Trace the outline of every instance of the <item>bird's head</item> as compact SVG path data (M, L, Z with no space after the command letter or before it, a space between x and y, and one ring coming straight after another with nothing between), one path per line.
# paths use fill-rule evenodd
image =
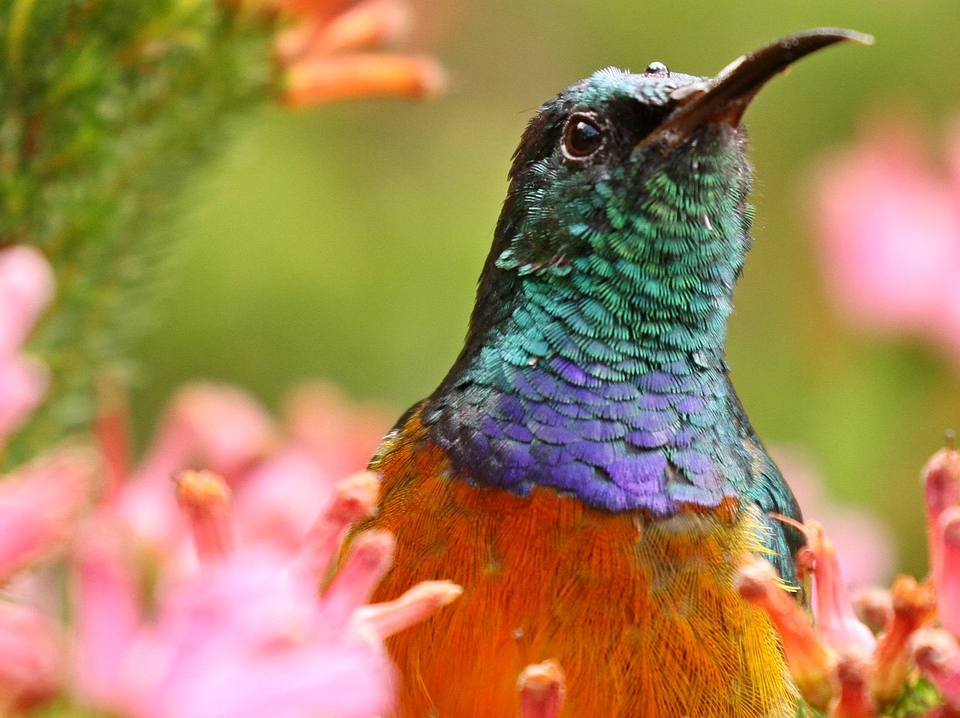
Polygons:
M514 157L507 197L481 281L478 307L488 320L509 310L509 299L529 290L558 293L561 300L573 290L571 284L592 284L585 292L594 296L598 287L609 287L623 307L638 302L662 319L693 319L710 304L726 305L749 243L749 214L746 199L751 177L740 120L748 104L765 82L806 54L843 40L870 42L870 37L849 31L826 29L797 34L770 44L731 63L712 79L671 72L663 63L652 63L639 75L607 68L569 87L541 107L528 126Z

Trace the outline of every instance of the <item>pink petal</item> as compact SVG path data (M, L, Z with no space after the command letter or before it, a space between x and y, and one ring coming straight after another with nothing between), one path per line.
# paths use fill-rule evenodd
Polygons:
M463 588L448 581L425 581L418 584L393 601L363 606L354 611L352 619L355 630L363 635L371 635L378 640L382 640L424 620L441 608L451 603L462 595Z
M105 511L85 526L75 550L73 592L74 621L73 676L74 689L85 703L108 709L122 708L126 699L126 688L123 677L130 650L141 621L140 596L142 591L140 576L129 553L131 547L124 529Z
M0 483L0 580L8 578L11 574L53 550L68 537L86 503L97 466L96 456L80 449L68 449L52 454L22 468Z
M45 616L31 609L6 602L0 602L0 714L9 715L28 711L58 694L61 689L63 667L62 663L63 647L59 627Z
M40 313L52 300L55 289L53 272L45 257L35 248L22 245L16 245L0 250L0 366L11 358L21 347Z
M4 361L0 358L0 445L32 412L40 403L47 391L49 380L49 374L44 363L28 357L15 357Z
M332 497L324 508L297 551L291 570L301 581L316 586L320 586L335 559L341 543L350 525L373 512L379 495L380 481L374 472L361 472L339 482L336 486Z

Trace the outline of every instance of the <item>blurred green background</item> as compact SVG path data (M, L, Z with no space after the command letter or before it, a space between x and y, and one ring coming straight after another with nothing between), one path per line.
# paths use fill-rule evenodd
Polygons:
M755 168L756 244L739 289L730 334L729 357L736 385L758 431L767 443L797 445L812 451L837 501L870 504L898 532L902 569L925 573L919 469L949 427L960 427L960 365L921 343L865 336L843 322L824 294L814 249L808 192L809 168L823 153L854 138L858 122L871 113L913 111L924 121L935 144L960 104L960 73L955 38L960 36L960 4L953 0L813 2L645 2L550 0L452 0L418 5L413 46L436 55L452 74L449 94L426 104L391 101L344 103L293 114L276 108L235 126L229 152L194 183L177 228L182 236L169 288L135 354L142 367L134 397L138 439L145 442L166 399L181 382L200 377L236 382L275 408L286 388L303 379L328 377L357 398L383 400L400 411L432 390L459 351L479 273L504 194L509 158L532 109L566 85L610 64L638 70L657 59L680 71L711 75L737 56L787 32L824 25L848 27L876 35L874 48L842 47L819 53L767 88L748 114Z

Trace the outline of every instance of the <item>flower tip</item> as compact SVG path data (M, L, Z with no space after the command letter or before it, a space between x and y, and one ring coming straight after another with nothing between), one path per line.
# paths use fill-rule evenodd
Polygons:
M47 306L54 296L55 282L53 271L48 261L40 251L33 247L25 245L15 245L0 250L0 305L3 309L0 320L0 356L10 353L23 341L42 310Z
M892 587L892 602L895 618L901 618L917 628L932 617L936 607L936 597L933 587L927 582L918 582L910 576L900 575L895 578Z
M521 673L518 680L518 688L520 696L520 718L555 718L559 715L565 695L565 677L563 671L556 662L548 660L542 663L528 666Z
M396 542L392 532L381 530L372 530L359 534L354 541L346 560L347 564L352 564L362 568L366 571L380 573L388 568L392 560Z
M960 648L955 637L945 630L928 628L917 632L911 639L910 646L914 660L926 678L940 691L947 703L955 709L960 708Z
M871 629L875 634L887 629L893 617L892 595L888 589L872 588L862 588L855 592L852 599L855 612L861 621Z
M735 586L742 597L749 602L754 603L770 594L771 590L780 590L779 577L775 569L768 561L752 557L743 562L739 568L735 577Z
M957 644L957 640L950 634L943 630L932 628L918 631L911 641L911 648L912 654L918 666L925 670L942 670L960 659L960 648Z
M923 467L921 475L928 514L935 518L947 508L956 504L960 493L960 452L953 448L952 441L948 440L946 446L935 453Z
M224 479L214 472L207 470L189 470L179 473L176 482L176 498L190 524L198 554L202 559L222 557L232 552L234 545L232 520L230 515L232 494Z
M207 511L214 507L223 506L229 503L231 499L231 492L224 479L214 472L207 470L187 470L180 473L176 479L176 492L177 500L184 509L190 511Z
M854 654L847 654L839 658L836 668L836 674L840 690L838 698L831 706L829 713L830 718L875 718L877 711L869 694L868 685L871 669L869 662L862 656Z
M332 500L329 511L331 517L335 519L344 526L368 515L373 511L379 498L380 488L380 478L377 473L370 471L361 471L338 482L335 486Z
M462 595L463 591L462 587L449 581L424 581L407 590L402 596L395 600L363 607L357 613L356 620L381 640L386 638L421 622L438 610L450 604Z

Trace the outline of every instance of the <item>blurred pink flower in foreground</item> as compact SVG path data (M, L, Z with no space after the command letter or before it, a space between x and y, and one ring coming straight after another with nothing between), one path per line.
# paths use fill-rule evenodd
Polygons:
M369 597L393 558L394 537L384 532L358 535L333 578L324 586L348 526L374 509L380 480L367 471L338 482L347 468L363 466L387 426L377 410L353 408L329 387L305 387L292 399L283 431L252 398L230 387L200 383L186 388L174 400L151 451L135 471L128 469L122 402L109 400L96 425L102 451L65 445L21 468L0 483L0 715L22 712L56 696L73 696L80 704L129 718L243 718L247 716L371 718L391 709L395 675L382 641L458 597L461 589L445 581L423 582L389 603L368 605ZM36 250L17 247L0 252L0 367L16 366L31 324L51 295L50 267ZM54 577L37 570L40 563L64 547L74 587L67 606L49 605L60 592ZM0 395L8 422L1 426L0 440L40 400L39 392ZM251 490L250 539L234 520L233 490L217 472L181 470L193 465L213 466L226 475L239 495Z
M440 581L421 583L390 604L364 605L393 558L393 538L387 533L369 533L358 537L333 581L321 595L320 587L337 554L339 543L351 522L367 514L376 504L379 480L365 472L338 483L331 501L294 555L263 547L234 546L229 489L220 477L210 472L187 472L179 478L178 497L193 531L202 569L159 593L154 617L148 620L140 598L142 590L123 531L107 517L97 517L79 538L75 590L78 615L74 649L75 687L83 702L133 718L239 718L321 716L366 718L387 712L392 704L394 670L381 642L386 637L422 619L461 594L458 586Z
M0 449L6 438L37 405L46 392L47 374L45 367L38 361L23 354L21 348L39 315L54 297L54 283L52 270L39 251L31 247L14 245L0 250Z
M128 527L141 546L157 556L164 569L175 573L190 569L194 561L188 527L174 497L172 477L184 469L203 466L221 474L234 491L234 514L239 535L248 543L266 543L282 550L294 550L310 526L318 508L326 503L337 480L364 467L390 425L388 411L374 405L352 405L335 388L320 383L305 385L293 391L285 404L284 419L279 425L255 399L236 387L206 382L186 385L172 397L158 431L142 462L133 471L119 466L114 472L131 478L115 487L112 503L119 521ZM124 440L124 432L113 432L102 437L105 455L125 456L129 450L113 445Z
M880 330L913 333L935 341L960 361L960 232L960 127L949 137L945 166L937 166L931 159L915 122L886 123L871 127L859 143L824 161L814 181L818 235L828 284L840 307L862 325Z

